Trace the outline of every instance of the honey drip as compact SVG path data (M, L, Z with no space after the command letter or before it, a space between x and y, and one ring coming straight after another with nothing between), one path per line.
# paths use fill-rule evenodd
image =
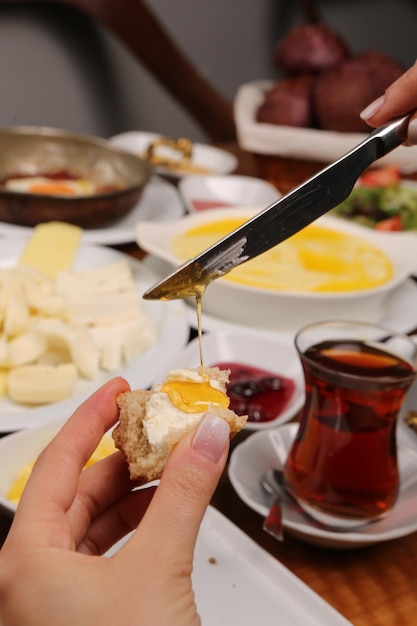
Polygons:
M203 346L202 339L203 332L202 331L202 300L204 292L204 287L200 287L196 296L196 301L197 323L197 327L199 348L200 360L201 374L204 379L208 378L206 374L204 362Z
M197 327L200 358L200 364L199 373L203 380L202 382L195 382L179 380L169 380L162 386L162 391L168 395L173 405L187 413L195 413L207 411L210 405L221 407L228 409L230 400L227 394L211 385L210 379L205 368L204 362L202 336L202 302L205 286L199 285L195 287L195 292L197 319Z

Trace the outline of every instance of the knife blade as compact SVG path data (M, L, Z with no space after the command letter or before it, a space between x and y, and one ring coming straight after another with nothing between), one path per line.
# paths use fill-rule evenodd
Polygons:
M372 163L388 153L405 141L410 114L393 121L386 125L371 132L367 138L339 159L259 213L206 250L187 262L166 278L145 292L143 298L166 300L184 298L199 295L209 283L227 273L237 266L257 256L285 240L314 221L339 204L348 197L361 173Z

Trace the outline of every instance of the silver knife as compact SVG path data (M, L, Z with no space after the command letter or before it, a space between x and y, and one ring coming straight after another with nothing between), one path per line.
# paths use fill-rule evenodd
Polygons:
M158 299L167 300L195 296L201 293L209 283L227 273L235 267L257 256L290 237L345 200L362 172L372 163L397 147L406 140L408 123L410 115L406 115L370 133L366 139L339 159L262 211L206 250L187 262L169 276L148 290L143 297L147 299Z

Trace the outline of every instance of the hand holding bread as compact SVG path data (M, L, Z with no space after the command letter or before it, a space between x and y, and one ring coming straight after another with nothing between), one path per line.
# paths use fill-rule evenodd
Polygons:
M58 623L62 626L82 624L153 626L160 624L175 626L193 626L199 622L191 582L194 548L201 521L222 473L227 457L230 428L226 421L214 414L202 418L198 425L180 439L169 456L158 488L135 489L136 483L131 481L124 456L119 452L82 471L85 462L91 455L104 433L110 429L120 416L116 399L131 393L125 380L116 378L105 385L79 407L39 458L23 495L10 531L0 554L0 622L5 625L15 623L35 626ZM110 559L99 557L122 536L135 529L128 541Z
M232 437L245 426L247 417L238 415L228 408L229 401L226 394L229 372L217 368L207 368L174 370L169 373L165 382L157 385L151 390L136 390L118 395L117 401L120 411L119 423L112 433L116 445L125 455L129 468L131 479L144 483L160 478L169 455L172 450L185 433L194 428L208 415L218 416L228 423Z

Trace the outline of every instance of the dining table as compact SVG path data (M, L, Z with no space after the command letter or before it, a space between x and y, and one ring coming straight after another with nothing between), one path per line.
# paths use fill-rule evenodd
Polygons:
M242 501L230 483L227 465L212 500L212 505L268 553L276 559L355 626L411 626L417 623L417 587L414 580L417 568L417 532L395 539L357 548L337 549L311 544L284 531L284 541L279 541L264 531L262 517ZM323 168L325 164L284 157L254 154L241 149L236 142L217 146L234 154L238 160L238 167L234 173L262 178L275 185L281 193L286 193ZM116 249L139 259L144 258L144 252L134 243L116 245ZM0 546L7 534L12 519L0 511ZM232 441L231 450L251 436L251 432L244 429ZM417 175L408 174L407 178L417 180ZM277 613L276 623L280 625L280 617ZM262 624L261 614L258 622Z

